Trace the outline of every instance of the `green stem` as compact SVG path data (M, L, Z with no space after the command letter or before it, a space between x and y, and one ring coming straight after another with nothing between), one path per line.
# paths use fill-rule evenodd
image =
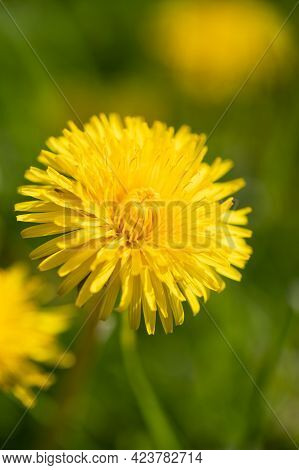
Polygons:
M48 446L42 448L57 448L57 444L61 444L69 426L72 421L72 417L81 388L85 381L86 376L91 364L96 344L95 330L99 323L98 318L98 310L94 309L89 315L89 317L83 326L75 348L76 363L73 367L65 372L64 380L62 382L57 400L57 411L54 415L52 422L47 432L46 441Z
M169 422L146 376L141 363L137 349L136 336L135 332L129 328L127 315L123 315L123 319L121 333L121 344L125 366L128 378L143 417L157 449L179 449L181 447Z
M256 383L260 390L264 390L270 381L274 373L280 357L293 317L293 313L290 308L287 312L284 323L279 331L278 337L275 340L256 379ZM247 423L243 437L243 443L249 442L255 446L259 446L263 431L262 426L263 412L265 408L265 405L256 387L254 387L249 401L248 412L248 418L244 421Z

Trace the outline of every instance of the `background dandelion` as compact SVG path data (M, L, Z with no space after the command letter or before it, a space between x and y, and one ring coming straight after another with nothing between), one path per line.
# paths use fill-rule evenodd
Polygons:
M145 39L161 61L172 70L175 79L180 84L194 97L202 101L221 101L228 98L241 86L263 55L275 36L279 35L254 75L246 91L261 85L272 86L285 80L292 71L294 64L294 42L289 27L280 31L284 19L276 8L267 3L249 0L242 1L228 0L200 1L191 0L182 2L176 1L159 4L153 18L153 24Z
M286 72L274 74L275 86L248 84L208 141L210 156L221 155L236 162L231 177L245 176L247 187L237 195L239 208L249 204L255 209L249 221L255 235L251 241L255 255L244 272L243 283L231 283L221 295L211 297L208 306L210 312L261 388L292 436L298 441L299 332L298 307L298 183L298 141L299 97L297 68L286 65ZM178 128L188 122L194 131L210 132L233 97L228 95L222 105L218 100L201 104L179 83L179 79L150 52L143 35L160 1L145 0L118 2L76 0L72 2L27 0L26 3L16 0L7 4L18 23L83 121L98 112L143 115L149 121L160 119ZM265 404L205 312L196 319L187 314L184 326L168 337L159 331L151 338L143 330L138 331L140 360L183 448L292 448L293 444ZM2 268L19 259L27 260L29 252L39 246L35 240L21 241L13 209L14 203L24 200L15 196L16 187L22 184L23 176L49 135L58 135L68 120L76 118L2 8L0 14L0 50L2 69L0 80L0 252ZM120 353L118 327L112 316L107 325L109 333L103 345L98 349L90 371L84 382L72 420L58 443L63 448L154 448L153 440L131 390ZM48 418L56 408L56 400L60 392L58 383L42 396L33 412L26 416L8 444L8 448L36 448L42 430L47 430ZM0 439L2 443L22 413L22 407L4 394L0 394ZM298 61L299 11L291 17L284 31L291 31L294 45L294 63ZM295 3L289 0L266 2L284 21ZM58 286L56 274L43 273L43 277ZM63 302L74 302L75 293L69 295ZM103 343L103 334L97 330L97 337ZM74 336L70 331L64 345ZM79 323L83 317L76 314ZM129 104L123 103L130 96Z
M55 380L55 376L50 372L53 367L68 367L74 364L74 358L70 352L64 353L58 342L58 335L63 332L69 327L70 317L68 313L58 309L49 310L41 309L38 298L41 292L42 286L40 280L36 277L29 277L24 267L17 265L5 270L0 270L0 294L1 300L0 323L0 388L6 392L15 395L27 408L35 405L35 395L42 390L46 390ZM45 364L52 368L47 371Z

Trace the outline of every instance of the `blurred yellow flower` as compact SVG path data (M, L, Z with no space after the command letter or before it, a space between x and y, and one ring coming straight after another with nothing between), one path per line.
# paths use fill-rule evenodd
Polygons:
M40 363L69 367L74 360L70 353L63 354L56 341L56 336L69 326L69 315L62 311L40 311L37 300L41 285L37 278L29 278L24 268L18 265L5 270L0 269L0 296L1 300L0 317L0 387L7 392L14 394L25 406L30 407L34 404L34 387L47 388L53 381L53 375L49 376L47 372L41 368Z
M21 187L18 192L35 200L17 204L16 210L29 213L18 216L18 220L38 224L22 231L23 237L38 237L61 234L32 251L32 259L44 258L38 268L45 270L60 266L59 275L65 278L60 287L60 293L66 293L79 286L77 305L81 307L92 298L98 305L99 319L106 319L113 309L120 291L119 311L128 311L130 326L135 329L139 328L142 310L148 334L154 334L157 311L166 332L171 332L174 324L181 324L185 318L182 302L187 301L195 315L201 309L197 297L207 299L209 290L221 291L225 285L220 274L238 281L242 277L236 267L242 268L252 253L244 238L251 236L251 231L238 225L246 225L249 208L232 211L233 197L226 198L244 186L243 178L227 182L215 182L232 168L232 161L217 158L211 166L202 161L206 153L205 136L191 133L188 127L183 126L177 132L159 121L150 126L140 118L128 117L123 122L117 114L108 118L103 114L99 117L94 117L80 130L73 123L69 124L70 130L64 130L62 137L48 139L49 151L42 151L39 159L48 169L30 168L24 176L34 184Z
M253 70L281 29L284 20L270 4L255 1L217 0L197 2L193 0L166 2L160 6L153 22L153 33L151 37L151 43L161 60L175 72L177 78L194 96L210 100L220 100L235 93ZM285 76L292 62L294 48L290 33L285 27L276 39L251 78L252 82L277 80L278 76Z

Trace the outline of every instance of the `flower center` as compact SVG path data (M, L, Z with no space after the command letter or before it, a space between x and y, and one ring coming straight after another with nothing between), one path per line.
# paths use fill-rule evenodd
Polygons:
M139 243L139 242L148 240L153 234L154 229L157 225L159 207L158 203L159 199L159 195L150 188L140 188L129 193L117 207L114 218L114 225L118 236L122 237L126 245L134 245Z

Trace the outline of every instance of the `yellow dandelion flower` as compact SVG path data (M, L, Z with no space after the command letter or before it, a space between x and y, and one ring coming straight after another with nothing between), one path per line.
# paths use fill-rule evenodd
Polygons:
M59 362L59 367L69 367L73 361L71 353L63 354L57 343L56 339L57 335L68 327L70 316L61 310L50 312L40 310L36 299L41 288L41 284L37 278L29 278L24 268L18 265L5 270L0 269L0 295L1 299L0 320L0 388L16 396L25 406L30 407L34 404L34 388L47 388L53 381L53 377L41 368L40 363L55 365Z
M232 95L240 87L269 47L273 43L259 66L252 77L251 82L267 82L286 76L294 55L294 47L290 31L285 27L276 38L284 20L274 7L264 2L227 0L198 1L183 1L166 2L160 7L153 20L153 30L151 46L162 61L173 70L177 78L193 96L217 101Z
M17 204L16 210L28 213L18 216L18 220L39 224L22 230L23 237L60 236L52 238L31 253L32 259L42 259L39 268L45 270L60 266L58 273L64 279L59 290L62 295L78 286L79 292L76 303L80 308L91 299L98 304L99 319L106 319L114 308L119 292L121 297L116 309L121 312L127 311L131 328L138 329L142 312L149 335L155 332L156 315L159 315L165 331L171 332L174 324L181 325L184 319L183 301L188 302L195 315L200 309L199 296L206 300L210 290L221 291L225 285L221 275L237 280L242 277L236 268L242 268L252 253L244 238L251 236L251 231L237 225L246 225L250 208L232 211L233 197L227 197L244 186L243 178L225 182L217 182L232 166L232 161L217 158L212 165L202 162L206 151L205 136L191 133L188 127L183 126L177 132L159 121L150 126L139 117L126 117L123 123L118 115L91 118L82 131L71 122L60 138L50 138L47 144L50 150L41 152L39 160L47 169L30 168L24 176L34 184L21 187L18 192L35 200Z

